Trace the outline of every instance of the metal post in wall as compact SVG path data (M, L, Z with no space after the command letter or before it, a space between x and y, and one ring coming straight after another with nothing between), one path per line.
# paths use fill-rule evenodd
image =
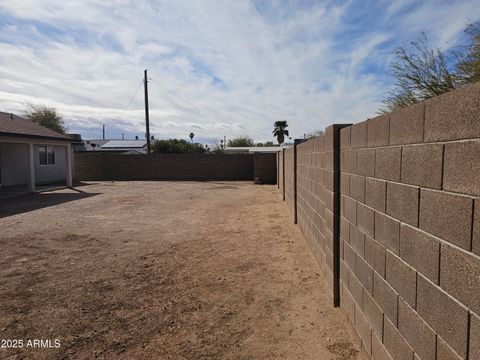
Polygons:
M340 131L342 128L351 125L345 124L337 124L332 125L333 129L333 289L334 307L340 307L340 225L340 211L341 191L340 187L341 185L340 181L341 177L341 146Z
M285 201L285 187L286 189L285 182L285 148L283 148L282 151L282 181L283 201Z
M276 178L277 185L277 189L280 189L280 180L279 182L280 170L279 168L280 164L280 153L278 150L276 153L276 158L277 170L276 168L277 176L277 180Z
M294 154L293 169L293 175L294 195L294 224L297 224L297 218L298 220L297 213L297 144L294 144L293 149Z

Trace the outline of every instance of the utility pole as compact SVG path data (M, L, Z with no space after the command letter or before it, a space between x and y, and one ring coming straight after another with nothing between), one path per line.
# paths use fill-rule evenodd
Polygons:
M103 140L105 140L105 125L103 125L103 130L102 128L103 132Z
M150 136L149 119L149 115L148 94L148 86L147 69L145 69L144 72L144 83L145 103L145 110L146 130L147 150L147 154L150 154Z

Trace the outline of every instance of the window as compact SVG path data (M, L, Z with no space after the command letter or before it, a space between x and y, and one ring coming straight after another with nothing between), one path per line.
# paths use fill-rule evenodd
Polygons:
M55 164L55 152L53 147L51 146L40 146L39 149L39 159L40 165L51 165Z

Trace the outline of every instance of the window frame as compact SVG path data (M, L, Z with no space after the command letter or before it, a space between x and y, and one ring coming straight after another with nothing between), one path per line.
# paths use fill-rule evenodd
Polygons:
M39 145L38 149L39 163L40 166L53 166L56 164L55 161L55 150L54 146L46 145ZM42 163L42 159L41 155L43 148L45 152L45 163ZM52 154L52 158L50 161L50 157L49 154Z

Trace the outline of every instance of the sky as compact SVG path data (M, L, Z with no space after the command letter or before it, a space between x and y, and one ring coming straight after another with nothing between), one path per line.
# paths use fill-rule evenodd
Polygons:
M415 39L425 31L431 45L451 49L463 42L466 23L480 19L480 7L477 0L420 1L406 0L401 1L237 0L0 0L0 111L23 114L27 103L53 106L62 114L71 133L80 133L86 139L101 138L104 123L108 138L142 138L145 133L143 70L148 69L151 133L158 139L185 138L193 131L197 142L210 143L217 139L248 135L257 142L272 141L273 122L286 119L293 139L320 130L333 123L354 123L376 116L381 100L394 82L388 71L394 49Z

